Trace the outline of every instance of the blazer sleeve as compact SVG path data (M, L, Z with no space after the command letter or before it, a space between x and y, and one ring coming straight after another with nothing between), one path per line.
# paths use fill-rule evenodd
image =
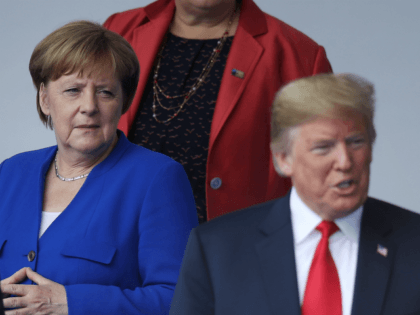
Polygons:
M142 283L134 289L127 289L116 286L109 286L94 284L77 284L65 286L68 300L69 315L78 314L168 314L171 301L189 234L192 228L198 225L194 202L189 182L182 166L177 163L170 161L158 171L151 182L143 202L140 206L141 210L138 223L138 253L138 269Z
M193 229L189 238L177 285L175 291L170 311L170 315L188 315L192 314L197 315L209 315L214 314L214 294L212 288L208 265L196 229Z

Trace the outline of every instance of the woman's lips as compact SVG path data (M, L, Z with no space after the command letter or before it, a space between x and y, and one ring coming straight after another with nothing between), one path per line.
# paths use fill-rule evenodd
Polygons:
M87 125L80 125L76 126L76 128L83 129L90 129L99 128L99 125L91 124Z

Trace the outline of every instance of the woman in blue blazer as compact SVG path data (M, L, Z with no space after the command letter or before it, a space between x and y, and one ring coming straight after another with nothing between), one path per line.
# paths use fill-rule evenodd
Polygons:
M94 23L81 21L68 24L49 35L35 48L30 61L30 71L37 90L37 107L41 120L55 131L57 146L20 154L4 161L0 166L0 261L1 289L7 296L3 301L6 308L17 308L18 313L57 314L167 314L190 230L198 224L190 185L182 166L169 158L130 143L122 132L116 130L120 115L127 111L134 96L139 74L138 60L130 45L121 37Z

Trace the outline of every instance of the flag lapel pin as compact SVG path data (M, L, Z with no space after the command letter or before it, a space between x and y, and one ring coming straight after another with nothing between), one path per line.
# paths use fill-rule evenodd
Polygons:
M377 253L385 257L387 257L388 253L388 249L385 247L379 244L377 246Z
M232 69L231 73L232 75L241 79L244 79L245 73L242 71L238 70L234 68L235 69Z

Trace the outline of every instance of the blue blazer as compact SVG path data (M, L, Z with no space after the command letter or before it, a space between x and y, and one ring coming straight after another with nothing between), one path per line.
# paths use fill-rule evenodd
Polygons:
M56 153L56 146L15 156L0 164L0 272L2 280L23 267L30 267L43 276L65 286L68 302L69 314L167 314L187 241L191 229L198 225L195 207L190 185L182 166L166 156L130 143L122 133L118 131L119 141L109 156L92 170L79 192L68 206L38 240L43 199L45 175ZM29 262L28 255L33 250L36 258Z
M289 202L288 196L227 215L204 224L194 229L191 233L173 300L170 315L229 315L234 314L249 315L272 314L297 315L301 314L298 290ZM420 216L416 214L378 200L368 198L365 204L363 213L352 311L352 315L395 315L420 314ZM388 249L386 257L378 253L378 244Z

